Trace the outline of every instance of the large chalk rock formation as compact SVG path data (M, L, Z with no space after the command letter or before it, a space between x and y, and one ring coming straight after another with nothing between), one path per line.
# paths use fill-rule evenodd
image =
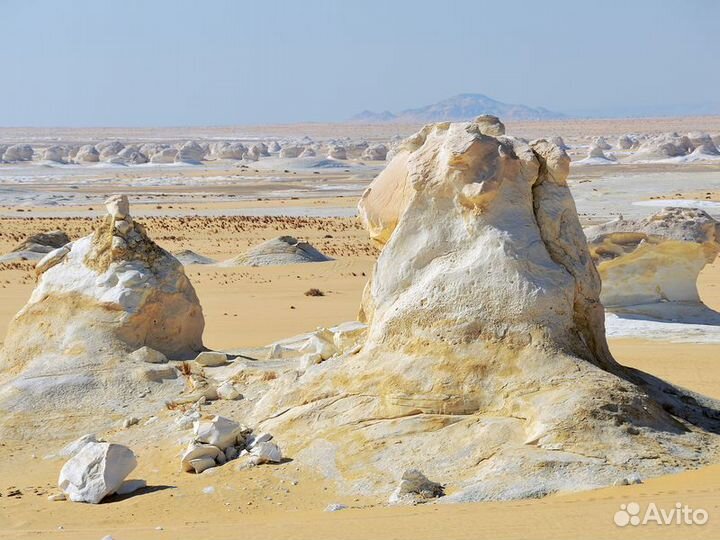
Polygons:
M414 467L447 486L451 500L501 499L539 496L559 490L573 490L609 485L633 473L645 477L698 466L716 458L720 416L714 408L719 405L618 365L609 353L604 333L604 310L599 301L600 280L589 253L566 180L570 161L563 150L545 141L527 142L504 136L501 122L487 117L474 122L430 124L396 148L395 157L364 194L359 211L373 236L383 247L361 305L368 324L367 338L359 353L339 355L309 367L300 378L281 377L256 405L252 421L286 441L285 453L358 492L386 492L388 482Z
M590 252L601 276L603 285L601 299L604 305L612 310L643 310L661 315L662 311L670 317L678 309L677 302L699 304L700 300L696 283L699 274L705 265L713 262L720 251L720 223L700 209L676 208L670 207L644 219L634 220L619 219L586 229Z
M141 361L135 362L129 354L146 345L172 359L191 359L202 349L203 315L196 294L179 261L151 240L142 226L130 217L127 197L117 196L107 201L108 214L92 234L48 253L37 265L38 283L28 302L10 323L0 356L0 417L29 410L51 409L53 418L61 421L64 412L71 410L73 419L96 416L95 422L102 422L101 412L123 413L122 407L135 403L139 396L156 393L158 399L175 395L182 384L172 366L149 366ZM169 385L156 384L166 379L171 380ZM151 403L151 396L140 402Z

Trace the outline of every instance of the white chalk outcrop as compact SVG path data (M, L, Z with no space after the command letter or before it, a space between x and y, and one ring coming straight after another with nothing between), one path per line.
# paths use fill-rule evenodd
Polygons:
M66 149L61 146L54 145L49 147L44 150L42 155L42 159L46 161L50 161L60 163L64 163L65 161Z
M31 161L34 153L32 146L25 144L15 144L6 148L2 156L2 160L11 162L18 161Z
M629 159L633 161L650 161L661 160L680 157L688 155L694 150L694 146L688 137L679 135L676 133L667 133L645 139L639 146L637 150Z
M59 477L58 486L71 501L98 504L106 497L115 493L121 488L125 479L137 466L137 461L133 452L127 447L122 445L103 442L88 442L62 467Z
M603 285L601 299L605 306L614 311L646 311L673 318L681 308L676 303L700 304L700 299L696 282L700 272L706 264L711 264L720 252L720 223L700 209L669 207L644 219L634 220L619 219L586 229L590 252L601 276Z
M80 147L74 158L76 162L84 162L93 163L99 161L100 154L97 150L94 145L87 144Z
M191 163L194 164L203 161L207 151L201 145L194 141L188 141L179 148L175 157L175 162Z
M5 417L28 410L49 410L48 420L62 421L64 412L71 409L73 417L103 420L102 412L119 410L142 394L147 396L146 403L176 395L183 387L173 366L156 368L130 358L130 353L146 345L173 359L191 359L202 349L203 315L197 296L179 261L152 241L142 226L131 218L126 196L114 196L107 201L108 214L92 234L52 251L37 263L38 283L28 302L10 323L0 356L0 410ZM62 433L62 422L57 432Z
M335 144L331 144L328 148L328 153L327 157L332 159L343 160L348 159L346 147L341 145Z
M38 233L29 237L9 253L0 257L0 262L5 263L23 261L38 261L52 251L62 247L69 243L70 239L66 233L60 230L56 230L45 233Z
M304 150L304 147L299 145L287 145L282 147L279 152L279 158L296 158L300 156Z
M362 299L362 313L369 326L360 352L338 355L310 367L300 376L281 376L257 403L248 420L285 441L286 451L297 463L315 467L350 491L387 493L387 479L419 466L427 476L453 489L452 501L537 497L557 491L587 489L610 484L635 472L646 478L718 460L719 404L618 365L609 353L604 332L604 311L599 299L601 281L592 261L567 182L569 159L561 149L543 140L530 143L504 135L501 122L484 117L476 122L430 124L398 146L395 158L368 188L359 206L361 216L383 248Z
M329 261L331 259L306 242L302 242L291 236L281 236L262 243L250 249L237 257L224 262L223 266L266 266Z
M376 145L371 145L365 148L361 156L362 159L377 161L385 161L388 153L388 148L383 144L374 144Z
M229 159L240 160L247 154L248 150L244 145L238 142L228 143L230 142L222 142L211 146L211 157L214 159L221 159L219 160Z
M154 164L161 164L174 163L178 154L178 150L175 148L163 148L154 153L150 159L150 162Z
M107 141L99 143L95 146L99 153L99 157L100 161L108 161L112 158L118 155L125 147L125 145L119 141Z

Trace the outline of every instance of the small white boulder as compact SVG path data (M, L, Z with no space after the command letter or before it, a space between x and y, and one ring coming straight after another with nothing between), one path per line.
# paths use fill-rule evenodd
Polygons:
M137 466L137 460L131 449L120 444L89 442L61 468L58 482L59 486L71 501L97 504L105 497L114 493L119 489L125 479Z

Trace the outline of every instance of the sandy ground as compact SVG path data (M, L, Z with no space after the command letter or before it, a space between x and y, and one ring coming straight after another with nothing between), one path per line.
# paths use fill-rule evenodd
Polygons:
M642 484L551 496L540 500L387 508L382 500L344 495L292 462L237 471L232 464L198 476L179 472L176 447L152 446L139 449L139 467L130 477L146 479L149 487L130 496L114 497L99 506L47 501L47 495L54 492L62 460L46 459L63 441L42 445L0 440L0 539L94 539L110 535L116 540L149 539L367 539L447 539L720 538L720 465L649 480ZM154 239L169 251L188 249L220 261L233 257L255 244L285 233L308 241L336 260L325 263L259 268L192 265L185 269L198 293L206 319L205 344L213 349L260 346L301 332L355 318L361 294L377 253L354 217L229 216L212 217L238 208L288 212L293 208L352 209L355 197L322 197L212 201L205 199L174 203L155 202L132 206ZM690 389L720 399L720 344L650 342L639 338L610 341L612 352L621 363L633 366ZM0 254L6 253L31 233L61 228L73 238L89 233L101 208L82 206L5 208L7 217L0 217ZM620 505L631 502L671 509L677 502L706 510L711 518L706 525L650 525L620 528L612 520ZM31 263L0 265L0 340L4 337L8 322L26 301L35 284ZM702 125L686 118L680 126L677 120L644 121L642 126L625 121L563 124L563 128L589 134L602 133L698 129L720 131L720 119L703 119ZM595 192L601 201L625 180L608 181L608 170L594 169L573 177L574 182L584 181L578 199L591 202ZM720 311L720 260L703 270L699 282L702 298L708 306ZM720 200L720 189L696 189L680 184L679 189L636 197ZM527 123L519 126L531 137L534 129L554 134L554 123ZM308 126L307 134L336 133L336 126ZM332 513L322 511L330 503L345 503L350 509ZM694 187L718 172L703 168ZM326 295L317 298L303 295L310 288L320 288ZM231 127L207 131L218 136L233 134ZM283 125L261 129L278 134L285 133ZM378 133L365 126L354 126L358 133ZM383 126L382 137L402 126ZM75 130L71 134L79 139L90 135ZM7 130L0 130L0 139L9 136ZM622 174L641 174L636 169ZM589 211L584 221L593 221Z
M542 500L386 509L384 501L344 496L325 483L289 463L237 472L230 466L214 469L214 475L189 475L178 472L176 448L153 447L142 450L134 477L147 479L149 487L135 496L117 497L99 506L49 502L62 461L43 459L48 450L23 443L3 442L0 470L0 538L54 538L99 539L109 533L116 539L172 538L336 538L525 538L531 529L535 538L676 538L680 537L711 538L720 534L720 466L647 481L643 485L609 488L585 493L556 495ZM191 223L177 218L155 218L146 220L150 234L171 250L188 247L215 258L228 258L254 242L282 232L306 238L338 259L327 263L258 268L228 268L194 265L187 268L204 308L207 325L205 343L213 348L261 345L314 327L354 319L361 291L374 260L374 251L353 219L274 220L230 218L222 221L199 217ZM618 360L704 394L720 398L720 345L674 344L636 339L612 341L611 347ZM711 519L705 526L647 526L618 528L611 519L622 503L634 502L670 507L678 502L709 511ZM0 333L4 333L9 317L23 305L34 284L28 263L19 268L1 270ZM43 230L60 225L74 236L88 232L92 219L2 220L1 250L31 229ZM720 261L705 269L700 280L703 299L709 306L720 309ZM336 513L322 512L327 505L338 501L352 508ZM315 286L327 293L322 297L306 297L303 292ZM202 492L212 486L214 494Z

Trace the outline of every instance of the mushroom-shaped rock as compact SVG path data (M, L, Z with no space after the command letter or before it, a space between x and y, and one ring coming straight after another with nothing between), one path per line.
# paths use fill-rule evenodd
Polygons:
M635 220L620 219L585 229L590 252L602 278L603 285L601 299L604 305L613 310L637 305L676 302L700 303L696 282L699 274L705 265L713 262L720 251L720 223L700 209L670 207L646 218ZM666 310L673 310L672 305L665 305Z
M316 156L316 152L311 146L307 146L298 157L303 158L314 157Z
M458 501L535 497L557 491L586 489L613 484L617 478L635 472L646 478L720 459L720 403L688 392L616 363L607 348L598 272L593 264L568 185L569 158L559 147L542 140L529 144L513 137L485 135L481 124L471 122L431 124L406 141L383 173L369 187L371 194L381 181L388 191L401 191L391 212L378 219L379 201L365 196L361 210L366 222L382 223L383 247L363 296L362 309L369 326L362 350L335 357L305 371L302 376L273 383L246 418L283 441L296 463L330 474L342 487L387 494L387 475L379 463L392 463L397 470L414 469L420 462L426 475L458 488L447 498ZM320 456L329 456L337 463L353 463L352 469L328 468ZM312 425L313 437L307 438L307 425Z
M265 266L329 261L331 259L306 242L302 242L291 236L281 236L255 246L237 257L224 262L224 266Z
M202 349L203 313L194 289L184 272L182 264L148 237L142 225L132 220L126 196L112 197L107 204L108 214L91 235L75 241L48 264L38 270L39 280L28 302L10 323L0 356L0 368L7 376L0 385L0 409L7 418L10 412L49 408L56 414L65 409L72 410L75 418L86 417L89 422L102 410L117 410L131 395L149 392L145 375L127 363L128 355L142 346L151 347L171 359L190 359ZM176 395L183 382L172 379L152 387L158 400ZM153 400L147 397L143 402L151 406Z
M12 145L6 148L1 158L5 161L28 161L32 160L33 153L33 149L30 145L26 144L15 144L17 145Z
M280 152L281 148L280 144L276 141L270 141L272 142L268 143L267 148L269 153L275 153Z
M62 467L57 484L71 501L96 504L101 502L103 498L116 492L122 485L126 477L135 469L137 462L134 453L127 446L102 442L89 442Z

